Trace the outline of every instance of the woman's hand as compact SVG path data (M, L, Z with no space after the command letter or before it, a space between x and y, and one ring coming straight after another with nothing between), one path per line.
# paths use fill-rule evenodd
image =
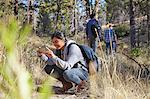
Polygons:
M37 50L37 55L40 57L44 54L48 56L50 58L55 58L56 56L53 52L53 51L46 47L47 51L45 51L42 49Z
M37 49L37 54L39 57L43 56L41 55L45 53L43 49L39 49L38 51Z
M48 48L47 49L49 50L44 53L50 58L54 58L57 57L53 52L53 51Z

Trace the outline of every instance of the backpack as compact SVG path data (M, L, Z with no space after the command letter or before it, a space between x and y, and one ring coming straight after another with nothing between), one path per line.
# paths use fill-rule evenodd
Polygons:
M68 45L68 49L67 56L69 54L69 50L71 45L74 44L76 44L80 49L83 56L87 63L88 64L89 64L91 60L92 62L95 61L97 66L94 66L96 71L97 72L98 72L100 63L99 64L99 60L96 54L93 50L93 49L85 45L80 45L76 43L71 43ZM82 65L87 68L87 69L89 73L89 67L87 67L91 65L86 66ZM81 65L83 64L79 62Z
M91 30L94 37L96 38L98 36L97 31L99 28L100 27L98 22L95 18L95 20L92 20Z

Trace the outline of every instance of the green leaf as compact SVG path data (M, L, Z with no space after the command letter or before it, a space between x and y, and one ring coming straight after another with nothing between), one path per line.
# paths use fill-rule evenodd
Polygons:
M19 32L18 44L22 45L22 44L26 43L27 39L28 36L31 31L31 26L29 25L25 25L24 28L23 26Z

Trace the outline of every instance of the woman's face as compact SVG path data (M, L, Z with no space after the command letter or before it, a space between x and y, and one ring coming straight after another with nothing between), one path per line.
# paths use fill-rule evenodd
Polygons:
M62 49L63 48L65 44L64 40L54 37L52 40L52 42L56 48L57 49Z

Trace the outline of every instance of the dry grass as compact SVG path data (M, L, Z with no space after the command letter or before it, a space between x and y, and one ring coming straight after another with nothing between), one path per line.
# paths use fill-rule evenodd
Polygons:
M131 60L127 57L122 54L121 53L126 50L128 47L129 49L128 45L124 44L123 46L120 46L119 51L120 53L117 53L115 57L113 57L110 55L109 57L105 56L105 55L104 51L101 50L100 52L98 49L98 56L102 58L103 68L101 72L100 72L96 75L90 77L90 86L91 98L93 99L97 98L95 99L150 99L150 83L149 78L150 74L145 76L142 78L141 79L140 74L143 72L139 72L139 68L140 68L135 62ZM143 54L139 57L135 59L138 61L140 60L141 65L142 63L147 64L147 65L149 69L150 64L149 63L149 59L150 57L147 57L148 54L144 53L146 54ZM144 49L143 49L146 53L148 51ZM80 41L83 42L85 41Z
M137 79L135 75L132 74L132 71L136 71L138 70L138 66L135 63L128 59L124 56L120 54L117 54L116 57L105 59L107 58L104 58L103 70L96 75L90 77L90 88L91 98L96 99L94 98L100 99L98 98L105 99L148 99L150 98L149 94L150 92L149 85L149 81L147 80L142 81L142 80ZM42 64L38 63L37 63L40 68L39 64L40 65ZM85 41L79 41L83 43ZM34 68L35 70L37 69L35 68ZM106 57L105 55L103 56ZM112 60L113 58L113 62ZM39 76L40 78L40 75Z
M132 74L133 71L137 71L138 70L138 66L130 60L121 54L117 54L116 57L110 58L107 59L105 55L103 59L103 68L101 72L100 72L96 75L90 77L90 95L92 99L150 99L150 87L149 80L146 79L146 80L137 79L135 75ZM27 45L22 48L18 47L19 53L21 54L19 54L21 58L20 62L25 64L27 71L29 71L30 72L34 83L33 87L33 92L34 94L36 90L35 90L37 85L43 83L48 77L46 73L42 71L44 64L37 56L36 52L39 47L47 45L46 46L50 44L50 39L45 37L40 38L34 35L30 36L28 39ZM4 56L5 58L5 50L3 46L1 44L0 47L0 60L4 62L5 61ZM33 97L35 99L35 97L38 97L36 93ZM49 82L47 82L47 85L50 86ZM82 43L85 41L81 41Z

